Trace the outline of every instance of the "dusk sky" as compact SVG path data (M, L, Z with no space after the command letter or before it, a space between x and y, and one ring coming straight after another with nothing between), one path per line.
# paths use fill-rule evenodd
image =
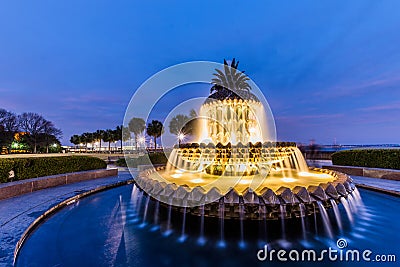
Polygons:
M40 113L64 131L63 144L69 144L70 135L100 129L113 128L122 123L126 107L135 91L144 81L157 72L174 64L196 60L221 62L234 57L240 61L239 68L245 71L265 94L276 120L278 140L308 142L313 138L318 143L332 144L335 138L339 144L400 143L400 1L366 1L164 1L128 1L72 0L39 1L3 1L0 5L0 107L18 113L28 111Z

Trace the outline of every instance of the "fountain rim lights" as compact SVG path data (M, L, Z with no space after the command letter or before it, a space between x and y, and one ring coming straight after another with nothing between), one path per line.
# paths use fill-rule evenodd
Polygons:
M324 188L331 184L336 187L339 184L344 184L345 182L350 183L354 186L353 181L350 176L340 172L332 170L317 168L310 167L309 169L312 171L316 171L322 174L329 175L336 179L332 181L327 183L321 183L317 186L322 186ZM157 181L153 179L149 178L149 175L154 172L158 172L164 170L165 170L165 166L160 166L156 167L148 165L143 167L147 167L146 169L141 171L137 176L135 180L136 182L141 181L148 180L157 182L161 184L163 183L167 185L169 184L173 184L177 186L181 186L190 187L185 184L182 185L175 182L171 183L166 183L162 181ZM177 174L183 174L181 170L176 170ZM312 185L307 188L315 188L316 186ZM284 185L279 188L286 188ZM279 189L274 191L279 192ZM289 177L282 177L285 178L291 178ZM310 174L314 174L311 171ZM242 190L243 193L246 190ZM193 186L192 190L195 188Z
M164 182L159 182L148 177L151 173L163 170L166 167L155 167L147 166L150 168L141 171L135 180L135 185L146 193L148 189L152 193L150 188L158 188L158 193L163 196L150 196L163 205L171 206L178 210L183 207L187 207L192 215L199 215L199 206L204 205L212 208L215 205L219 205L221 201L227 205L236 206L242 203L249 207L263 206L269 209L276 209L273 207L286 206L294 211L286 213L287 218L296 217L301 217L301 211L297 212L297 207L301 204L313 206L320 202L329 209L332 201L340 204L341 198L347 199L356 189L351 178L347 175L336 171L316 168L309 169L323 173L330 174L337 178L332 182L326 183L322 183L317 186L311 186L305 187L297 186L292 189L282 186L277 190L274 191L266 187L262 189L261 194L257 194L255 191L248 187L244 190L239 192L232 188L223 195L216 186L206 190L200 186L190 187L186 184L180 185L173 183L168 184ZM269 214L268 220L278 219L279 215ZM202 198L209 198L213 200L207 203L201 202ZM205 217L220 217L219 213L210 214ZM232 216L224 215L225 219L237 219L237 216ZM199 201L190 198L191 193L197 195ZM250 214L251 219L262 220L261 215L257 218ZM244 216L247 220L248 215ZM205 208L209 212L209 208Z

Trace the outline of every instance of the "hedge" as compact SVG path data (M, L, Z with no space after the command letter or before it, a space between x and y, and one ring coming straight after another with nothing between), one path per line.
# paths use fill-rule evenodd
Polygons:
M21 158L0 158L0 182L2 183L11 181L9 178L9 172L13 169L15 176L12 180L20 180L45 176L82 171L99 169L103 169L107 167L106 162L98 158L86 156L65 156L61 157L43 157Z
M400 169L400 149L360 149L358 150L349 150L337 152L332 155L332 162L334 165L355 166L376 168L395 169Z
M160 152L155 152L157 153L151 153L141 156L137 158L128 158L129 167L131 167L135 168L139 165L161 164L166 164L168 160L166 155L164 153ZM127 167L127 163L124 157L123 159L119 159L116 163L117 166L126 167Z

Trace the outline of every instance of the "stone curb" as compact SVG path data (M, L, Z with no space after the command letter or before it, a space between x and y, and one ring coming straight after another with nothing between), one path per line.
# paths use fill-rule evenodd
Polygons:
M337 171L345 173L349 175L360 176L378 178L392 180L400 181L400 170L389 169L371 168L364 167L346 166L333 165L331 166L323 166L324 169L328 169Z
M39 225L50 216L56 212L69 205L74 203L80 199L96 193L117 187L133 183L133 179L123 181L102 186L85 192L74 196L63 201L57 204L45 212L33 221L23 233L15 248L14 253L13 265L15 265L16 259L20 250L22 247L24 242L35 229Z
M8 183L0 184L0 200L1 200L44 189L78 182L94 179L118 175L118 169L102 169L100 170L95 170L79 172L63 174L42 177L23 180Z
M364 184L360 183L356 183L356 185L358 188L362 188L364 189L386 194L398 197L400 197L400 192L392 190L385 189L377 187Z

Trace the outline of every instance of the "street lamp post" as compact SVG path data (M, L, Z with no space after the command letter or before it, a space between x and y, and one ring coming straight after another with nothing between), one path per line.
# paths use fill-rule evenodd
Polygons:
M186 136L182 133L179 133L177 137L178 137L178 143L180 148L181 142L182 141L183 141L185 137Z

